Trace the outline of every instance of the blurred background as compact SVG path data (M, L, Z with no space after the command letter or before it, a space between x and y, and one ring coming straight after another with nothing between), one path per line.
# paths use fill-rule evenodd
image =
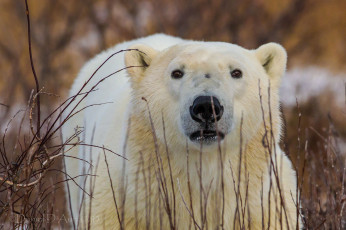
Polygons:
M86 0L64 1L30 0L29 4L32 29L31 33L34 62L41 88L48 93L41 96L43 114L47 114L59 105L62 100L67 97L68 90L82 65L97 53L120 42L160 32L188 39L219 41L235 43L249 49L254 49L267 42L277 42L283 45L288 53L288 70L283 79L281 93L282 105L285 121L285 136L282 142L282 146L292 160L298 174L304 175L298 181L303 184L302 199L303 214L311 217L306 226L315 227L320 223L328 229L333 229L334 215L341 215L344 220L343 207L346 199L343 191L346 145L346 0L215 0L211 1L207 0ZM20 109L26 107L32 90L35 86L29 59L25 7L24 1L0 0L0 102L0 126L2 133L9 119Z

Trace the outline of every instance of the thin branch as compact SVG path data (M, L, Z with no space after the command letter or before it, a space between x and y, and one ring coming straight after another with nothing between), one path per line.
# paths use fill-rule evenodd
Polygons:
M37 136L40 137L40 118L41 114L40 105L39 84L38 78L36 74L35 68L33 60L31 42L31 33L30 20L29 9L28 5L27 0L25 0L26 14L27 22L28 40L28 44L30 60L31 67L32 71L35 81L37 98Z

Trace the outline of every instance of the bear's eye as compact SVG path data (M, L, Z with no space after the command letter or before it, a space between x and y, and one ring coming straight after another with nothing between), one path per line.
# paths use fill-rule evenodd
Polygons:
M184 73L180 70L175 70L171 73L171 77L175 79L179 79L183 77Z
M242 77L242 73L241 70L237 69L236 69L232 71L231 74L232 77L238 79Z

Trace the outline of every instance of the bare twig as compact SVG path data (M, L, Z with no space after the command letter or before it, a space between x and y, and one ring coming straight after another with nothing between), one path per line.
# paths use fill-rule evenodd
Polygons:
M113 199L116 210L117 217L119 222L120 228L120 229L124 229L123 223L121 217L120 219L120 215L116 199L115 194L115 193L112 180L109 169L109 167L105 151L103 150L104 157L107 169L108 176L110 181L111 190L112 190Z
M32 55L31 40L31 33L30 20L29 9L28 5L27 0L25 0L26 14L27 21L28 39L28 43L29 51L30 61L32 72L33 73L36 87L37 101L37 136L40 137L40 121L41 111L40 106L39 83L38 78L36 74L35 68Z

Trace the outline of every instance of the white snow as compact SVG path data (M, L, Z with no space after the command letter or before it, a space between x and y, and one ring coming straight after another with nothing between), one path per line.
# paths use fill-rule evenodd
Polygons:
M346 78L346 73L341 73L335 74L326 69L317 67L308 67L304 68L294 68L286 73L282 80L280 96L283 105L288 106L296 106L296 97L299 103L303 103L308 101L312 97L317 97L325 92L329 92L334 96L335 104L341 108L344 108L346 100L345 90Z

